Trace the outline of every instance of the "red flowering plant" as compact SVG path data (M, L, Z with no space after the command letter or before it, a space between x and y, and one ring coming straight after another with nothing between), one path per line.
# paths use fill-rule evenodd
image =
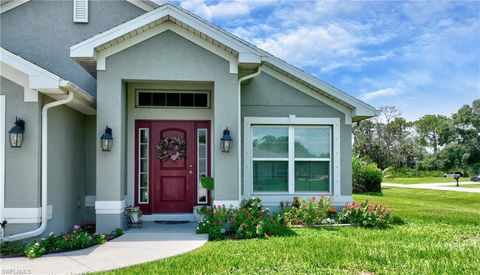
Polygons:
M206 208L202 209L204 216L197 229L197 233L201 234L208 233L210 240L221 240L226 232L226 225L232 215L232 210L223 205L221 206L214 206L211 208Z
M278 234L281 229L282 225L281 221L278 215L271 215L269 209L263 207L260 198L250 198L242 201L240 208L233 211L233 214L230 218L232 231L234 232L236 238L240 239L255 238L269 238L270 236Z
M289 226L301 225L308 226L319 225L325 223L325 220L328 218L330 205L332 201L332 197L323 195L319 197L313 197L308 200L301 198L295 197L291 208L286 209L283 215L284 217L284 222Z
M391 210L385 206L381 204L370 204L368 199L362 202L355 202L347 203L342 211L338 217L339 222L348 223L359 226L370 227L385 227L390 223L392 218L391 214Z
M56 247L61 250L67 249L80 248L84 248L96 244L104 243L106 241L104 235L100 234L91 235L84 231L79 225L74 225L73 230L57 237L57 243Z

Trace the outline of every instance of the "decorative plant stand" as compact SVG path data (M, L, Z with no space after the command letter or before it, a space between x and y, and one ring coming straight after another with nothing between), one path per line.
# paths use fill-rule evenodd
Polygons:
M142 211L141 211L139 207L135 206L130 206L125 208L126 213L128 218L127 225L129 228L138 227L140 228L143 227Z

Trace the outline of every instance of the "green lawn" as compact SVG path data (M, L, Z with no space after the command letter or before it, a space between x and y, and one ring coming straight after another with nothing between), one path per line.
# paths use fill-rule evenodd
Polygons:
M308 228L291 230L291 236L274 237L268 240L254 240L209 242L204 246L194 252L168 259L114 271L115 274L318 274L357 274L363 272L369 272L381 274L480 274L480 195L476 194L427 190L417 190L398 188L384 188L384 196L370 196L371 201L385 203L393 210L394 214L402 217L406 224L393 226L387 229L342 228L334 229L312 229ZM355 200L364 200L368 196L356 195Z
M384 181L390 183L409 184L430 183L446 183L450 182L455 184L456 183L455 179L446 177L420 177L418 178L412 177L408 178L395 178L392 180L386 180ZM470 181L470 178L460 178L460 182Z

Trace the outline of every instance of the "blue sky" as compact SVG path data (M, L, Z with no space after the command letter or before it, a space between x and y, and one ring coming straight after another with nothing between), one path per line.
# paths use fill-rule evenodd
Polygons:
M202 17L319 78L375 106L393 105L399 108L406 119L414 120L428 113L449 115L465 104L470 104L475 99L480 98L480 1L439 1L433 2L417 1L413 2L387 1L331 1L327 2L301 1L222 1L185 0L176 3Z

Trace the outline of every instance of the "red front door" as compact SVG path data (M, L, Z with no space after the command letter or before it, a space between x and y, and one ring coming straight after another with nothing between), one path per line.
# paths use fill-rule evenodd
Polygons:
M135 184L135 205L139 206L144 214L167 213L191 213L194 205L205 205L210 202L209 193L198 184L201 176L210 175L210 155L209 151L210 145L210 121L170 121L148 120L136 120L135 125L135 141L136 147L135 151L136 159L135 169L136 173ZM164 160L160 158L158 145L166 138L180 140L186 143L184 156L176 160L163 156ZM173 155L171 151L166 156Z
M152 159L150 170L151 174L153 198L152 208L154 213L166 213L191 212L195 201L196 172L195 145L194 122L186 121L160 121L151 123L151 138L155 145L154 150L156 154ZM158 156L158 149L156 145L166 138L175 138L186 142L186 148L184 158L175 160L161 160Z

